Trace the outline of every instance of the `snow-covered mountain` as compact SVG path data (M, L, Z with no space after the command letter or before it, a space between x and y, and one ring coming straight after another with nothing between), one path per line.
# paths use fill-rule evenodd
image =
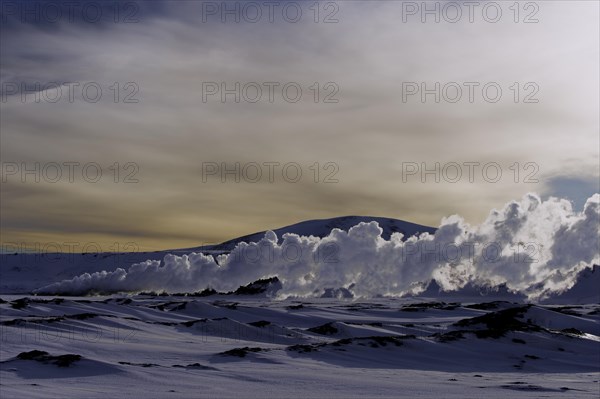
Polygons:
M592 269L586 268L577 276L577 280L574 286L567 290L557 295L554 295L543 301L543 303L564 304L577 304L600 303L600 265L594 265Z
M305 221L273 230L277 235L280 240L284 234L289 233L305 236L325 237L334 229L338 229L346 231L362 222L368 223L374 221L383 229L382 238L388 240L392 233L402 233L405 238L427 232L433 234L436 230L435 228L421 225L401 220L389 218L365 216L344 216L326 219L318 219ZM256 242L264 237L266 231L263 231L239 237L211 247L212 250L218 250L231 251L239 242Z
M216 255L227 253L241 242L257 242L265 236L266 231L262 231L229 240L220 244L180 249L149 252L106 253L0 253L0 294L7 293L28 293L37 288L83 274L104 271L111 272L119 268L126 269L133 264L150 260L162 261L167 254L183 255L193 252L199 252ZM388 239L392 233L399 232L407 237L425 232L434 233L436 229L396 219L364 216L345 216L328 219L310 220L279 228L273 230L280 240L285 233L291 233L308 236L324 237L335 228L347 231L352 227L362 222L376 221L383 230L382 237Z

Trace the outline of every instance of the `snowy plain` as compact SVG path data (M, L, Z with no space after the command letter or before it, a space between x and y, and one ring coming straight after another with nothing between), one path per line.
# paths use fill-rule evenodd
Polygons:
M273 301L261 296L215 295L206 297L137 295L130 297L75 297L67 298L3 296L2 313L1 385L3 398L210 397L236 398L243 397L269 398L438 397L475 398L525 397L597 398L599 389L600 329L600 305L556 306L526 305L504 301L477 303L448 303L429 301L425 298L348 301L329 299ZM71 359L63 355L78 355Z

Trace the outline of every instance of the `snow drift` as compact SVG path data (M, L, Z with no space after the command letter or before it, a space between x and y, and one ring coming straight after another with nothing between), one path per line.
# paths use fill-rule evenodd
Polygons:
M595 194L587 200L582 212L575 212L568 200L553 198L543 201L537 194L527 194L519 201L512 201L499 210L493 210L481 225L470 225L457 215L444 218L435 233L426 233L405 238L401 233L394 233L387 239L382 238L382 230L376 222L360 223L346 231L335 229L322 238L295 234L284 234L281 240L270 230L259 242L239 243L230 253L217 256L195 253L179 256L168 254L162 261L152 260L134 264L127 270L120 268L111 272L86 273L73 278L39 288L35 293L80 295L84 294L151 291L194 292L210 287L219 291L230 291L261 278L278 277L282 285L279 296L320 296L328 290L341 288L348 289L355 297L396 296L421 293L433 279L445 291L457 290L467 285L492 286L504 285L511 291L525 294L531 300L538 300L567 290L576 283L578 274L600 262L598 228L600 221L600 194Z

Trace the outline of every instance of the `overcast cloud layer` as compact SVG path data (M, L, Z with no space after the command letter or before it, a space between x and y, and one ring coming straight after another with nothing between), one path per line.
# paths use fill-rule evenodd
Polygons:
M222 23L215 17L202 22L202 2L140 2L138 23L90 23L78 18L72 23L20 23L18 17L3 15L0 78L6 95L6 83L97 82L105 91L100 101L22 102L19 94L9 95L1 105L2 162L96 162L104 168L104 178L98 181L22 182L19 175L6 176L1 189L2 242L100 242L105 250L111 243L135 241L141 250L196 246L309 219L353 214L393 217L436 227L445 215L459 213L470 223L480 223L490 209L532 191L557 195L580 203L598 190L598 68L598 2L539 2L538 23L514 23L508 8L499 23L490 23L477 16L474 23L421 23L417 15L402 23L402 2L338 2L337 24L313 23L311 12L298 22ZM505 91L500 102L402 102L402 82L497 82ZM273 101L229 103L202 100L202 82L297 82L306 90L300 102ZM202 163L273 162L301 164L304 177L298 182L221 182L219 175L202 182ZM418 174L402 182L402 163L495 162L502 167L503 177L496 184L484 180L479 169L473 182L422 181ZM509 88L514 82L538 84L537 104L514 103ZM117 161L121 167L131 161L139 166L136 184L113 183L111 167ZM333 82L338 86L337 103L315 103L308 86ZM136 83L138 103L114 103L109 85ZM337 183L322 183L327 162L338 164ZM537 165L536 180L525 180L528 161ZM321 176L316 184L310 166L319 161ZM376 227L363 225L362 230L376 242ZM519 161L520 174L516 182L510 166Z

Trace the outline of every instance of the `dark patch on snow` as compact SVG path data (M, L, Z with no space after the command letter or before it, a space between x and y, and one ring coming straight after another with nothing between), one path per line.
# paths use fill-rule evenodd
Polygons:
M10 302L11 307L14 309L22 309L26 308L29 304L30 303L30 299L25 297Z
M266 351L268 350L258 347L245 347L241 348L235 348L218 354L225 356L233 356L243 358L249 353L257 353L262 351Z
M398 347L404 344L404 340L414 339L418 338L414 335L406 335L402 336L373 336L365 337L345 338L329 343L307 344L302 344L290 346L286 349L289 351L301 353L306 353L315 352L322 348L335 347L339 348L344 346L353 345L375 348L379 348L383 347L392 346Z
M18 318L16 319L3 321L1 324L7 326L21 326L26 324L28 322L24 319Z
M476 334L478 338L499 338L505 336L506 333L512 331L543 331L544 329L536 325L529 322L523 322L517 318L523 318L523 315L532 305L526 305L502 310L495 312L491 312L484 315L466 319L463 319L453 324L456 326L461 327L486 326L485 329L470 330L466 331Z
M180 304L175 306L171 309L171 311L175 311L184 310L187 306L187 302L184 302Z
M339 330L331 322L316 327L308 328L307 331L323 335L330 335L338 333Z
M74 354L69 354L54 356L50 355L48 352L37 350L31 350L33 351L19 353L16 358L20 360L31 360L39 362L45 364L53 364L59 367L70 367L73 363L77 362L82 359L82 356Z
M101 316L106 317L117 317L113 315L101 315L93 313L81 313L79 314L68 315L45 317L39 317L26 319L20 318L9 320L4 321L0 324L7 326L24 325L28 323L37 324L49 324L63 321L67 319L81 320L85 320Z
M413 312L424 311L430 309L453 310L460 306L458 303L452 303L448 304L444 302L429 302L427 303L417 303L409 304L404 306L399 310L406 312Z
M465 331L458 330L456 331L451 331L444 333L436 333L430 336L432 336L438 341L443 343L457 341L457 340L464 339L464 333Z
M191 327L196 324L199 323L203 323L207 322L208 319L196 319L198 320L193 320L182 322L181 324L187 327Z
M567 329L562 329L561 332L569 334L580 335L578 336L583 336L584 334L583 332L575 328L565 328Z
M193 369L204 370L219 371L219 369L212 367L203 365L199 363L191 363L193 364L183 365L177 365L177 364L170 367L179 368Z
M78 320L85 320L97 317L100 315L93 313L79 313L81 314L67 315L63 316L66 317Z
M501 388L519 391L540 392L563 392L570 389L565 387L558 388L560 389L541 387L543 386L529 384L525 385L526 384L512 384L508 385L501 385Z
M272 324L271 323L271 322L264 320L259 320L261 321L252 322L248 323L249 325L257 327L265 327Z
M298 344L297 345L293 345L288 347L287 350L290 351L301 353L305 353L314 352L318 351L319 344Z
M124 365L138 366L146 368L151 367L162 367L158 364L150 363L134 363L128 362L120 361L117 363Z

